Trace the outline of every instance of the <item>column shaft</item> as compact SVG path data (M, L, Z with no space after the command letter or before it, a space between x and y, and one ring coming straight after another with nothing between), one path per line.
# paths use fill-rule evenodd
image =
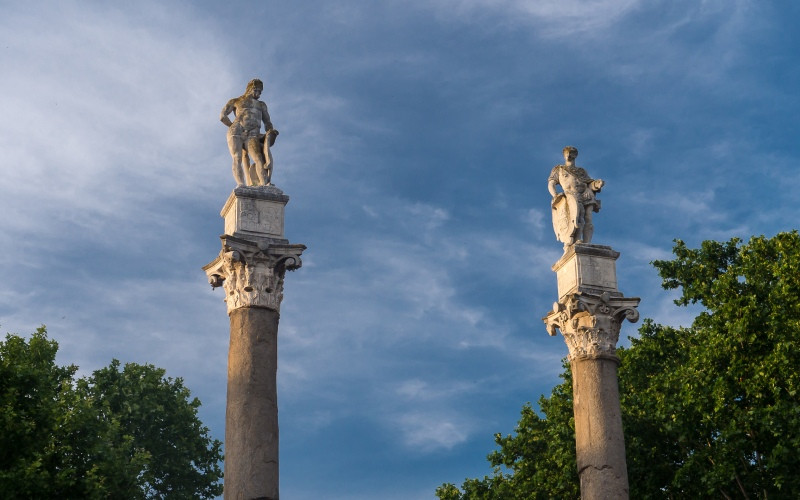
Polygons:
M576 441L576 455L582 500L627 499L629 490L625 454L625 449L620 407L617 371L618 360L609 357L598 358L575 358L571 360Z
M225 449L225 479L224 496L226 500L246 500L261 498L275 500L279 499L279 438L276 376L277 372L277 340L279 313L270 309L258 307L241 307L230 312L230 345L228 363L228 374Z

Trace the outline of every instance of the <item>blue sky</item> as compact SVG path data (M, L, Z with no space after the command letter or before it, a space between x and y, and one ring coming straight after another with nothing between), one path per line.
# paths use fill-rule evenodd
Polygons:
M799 164L800 9L795 3L736 0L677 0L354 2L9 2L0 0L0 169L1 245L0 329L27 335L43 323L60 345L59 362L78 364L85 375L115 359L158 365L181 378L203 402L201 416L217 438L223 438L228 322L220 290L211 291L201 267L217 256L223 224L218 213L234 185L219 109L255 76L266 82L263 97L281 134L276 144L274 182L291 197L286 214L286 237L307 246L303 268L287 276L279 339L279 397L281 436L281 490L286 499L427 499L439 484L487 474L494 432L511 433L522 406L557 384L566 347L562 339L548 337L541 320L557 296L552 264L562 254L551 225L547 176L568 143L581 150L577 163L605 182L593 241L619 250L619 287L627 296L641 296L640 313L665 324L689 324L693 312L676 308L648 262L668 257L675 237L689 242L773 233L797 228ZM634 334L637 327L626 323L621 337Z

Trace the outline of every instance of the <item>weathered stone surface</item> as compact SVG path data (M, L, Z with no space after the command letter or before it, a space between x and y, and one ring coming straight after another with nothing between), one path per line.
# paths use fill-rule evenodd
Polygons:
M543 320L550 335L554 336L560 330L568 347L573 380L574 415L576 438L576 454L582 500L628 499L629 492L618 384L616 346L623 320L637 321L639 298L626 298L618 289L616 274L616 260L620 255L610 247L588 244L592 237L591 212L599 210L599 201L594 197L604 182L591 179L585 171L575 166L573 161L578 151L568 147L564 149L565 165L556 166L551 173L548 188L553 196L553 223L557 236L564 244L564 254L552 267L558 282L558 300ZM554 188L560 184L565 192L558 194Z
M571 362L573 378L573 388L577 465L581 488L581 499L603 500L628 498L628 481L625 456L624 438L619 400L617 370L617 360L608 358L587 358L575 358Z
M615 358L615 348L619 335L622 320L627 319L632 322L637 321L639 316L637 308L640 298L627 298L605 292L599 295L578 292L566 296L563 300L555 303L551 312L543 318L548 332L552 336L556 335L556 330L560 330L569 349L568 359L583 358L597 358L607 356Z
M230 313L230 347L229 351L225 446L224 499L250 499L262 497L277 500L279 496L279 437L276 381L277 367L277 340L279 313L273 309L245 307L236 309Z
M229 100L223 108L219 120L228 127L227 140L233 163L232 167L233 175L238 187L245 186L270 186L273 167L273 160L270 148L279 132L273 127L266 104L258 99L263 91L263 82L258 79L253 79L248 83L245 93L241 96ZM261 135L261 126L263 122L267 133ZM232 114L235 116L233 121L228 117Z
M574 161L578 154L578 150L570 145L563 149L565 163L557 165L552 169L548 181L548 190L553 198L551 203L553 226L558 240L564 243L565 251L571 246L577 243L591 243L594 229L592 218L593 212L599 212L601 203L596 198L595 193L600 192L605 181L592 179L584 169L577 166ZM562 192L556 190L556 186L561 186Z
M576 244L569 247L562 257L551 268L557 273L559 301L563 300L568 294L580 292L599 294L607 292L613 295L622 295L618 293L615 262L620 253L607 246L583 244Z
M555 335L557 330L561 331L569 350L569 358L573 375L573 392L576 441L576 454L582 499L628 499L628 481L618 388L616 345L619 336L621 320L626 319L632 322L638 320L638 298L624 298L621 293L605 291L601 295L578 292L567 294L561 301L554 304L554 309L543 319L550 335ZM573 281L580 282L579 278L571 277Z
M221 211L221 215L225 221L225 234L237 237L258 240L285 240L284 233L284 216L285 206L290 198L275 186L266 186L257 188L241 187L237 188L232 192Z
M558 273L559 289L566 292L543 319L550 335L555 335L557 330L561 331L569 350L568 356L573 374L573 390L577 461L583 499L609 499L628 498L628 483L618 387L616 347L622 320L637 321L639 298L626 298L602 278L610 276L617 253L607 247L589 249L598 252L586 253L581 245L576 245L553 267ZM600 266L606 266L606 272L595 273L596 266L581 266L581 257L600 259ZM570 284L562 288L562 279Z
M274 186L236 187L220 213L225 220L225 234L221 236L222 249L217 257L203 268L212 287L223 287L230 321L226 423L224 497L237 500L262 499L278 500L279 496L279 443L276 377L277 373L277 339L280 307L283 297L283 283L286 271L302 267L301 255L306 247L300 244L290 244L283 236L284 207L290 198Z
M301 255L306 246L302 245L280 244L270 244L245 240L231 236L222 235L223 248L218 257L203 268L206 272L212 287L222 286L225 291L225 300L229 314L234 310L241 307L262 307L279 311L283 295L283 282L286 270L294 270L302 266Z

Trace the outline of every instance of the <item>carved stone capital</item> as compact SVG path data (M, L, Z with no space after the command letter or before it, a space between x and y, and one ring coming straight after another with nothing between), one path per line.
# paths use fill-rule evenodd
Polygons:
M212 288L223 286L228 314L236 309L244 307L259 307L271 309L279 312L283 294L283 284L285 272L300 268L302 264L301 255L306 246L301 244L274 244L250 241L227 235L222 236L223 247L217 258L203 268L207 275Z
M568 294L561 301L554 304L553 309L543 320L550 335L555 337L557 329L561 331L569 350L568 360L603 357L616 359L616 344L618 340L622 320L626 319L632 323L638 321L639 315L637 308L640 298L626 298L605 292L601 294L579 293Z

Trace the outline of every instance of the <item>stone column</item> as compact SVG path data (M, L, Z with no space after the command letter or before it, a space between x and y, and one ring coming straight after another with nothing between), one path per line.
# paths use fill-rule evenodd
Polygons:
M212 287L223 286L230 322L230 345L229 352L225 444L224 499L264 499L277 500L279 496L279 443L276 375L277 371L277 338L285 272L299 268L304 245L289 244L283 234L284 208L289 198L274 186L239 187L231 194L221 214L225 221L225 234L221 236L222 250L215 260L204 267Z
M615 352L622 320L637 321L639 298L626 298L617 290L615 262L620 254L607 246L583 244L571 245L553 268L558 277L559 298L551 312L543 318L549 334L554 336L559 329L563 335L569 350L568 358L572 369L577 464L582 500L627 499L629 491L620 405L617 372L619 360Z

